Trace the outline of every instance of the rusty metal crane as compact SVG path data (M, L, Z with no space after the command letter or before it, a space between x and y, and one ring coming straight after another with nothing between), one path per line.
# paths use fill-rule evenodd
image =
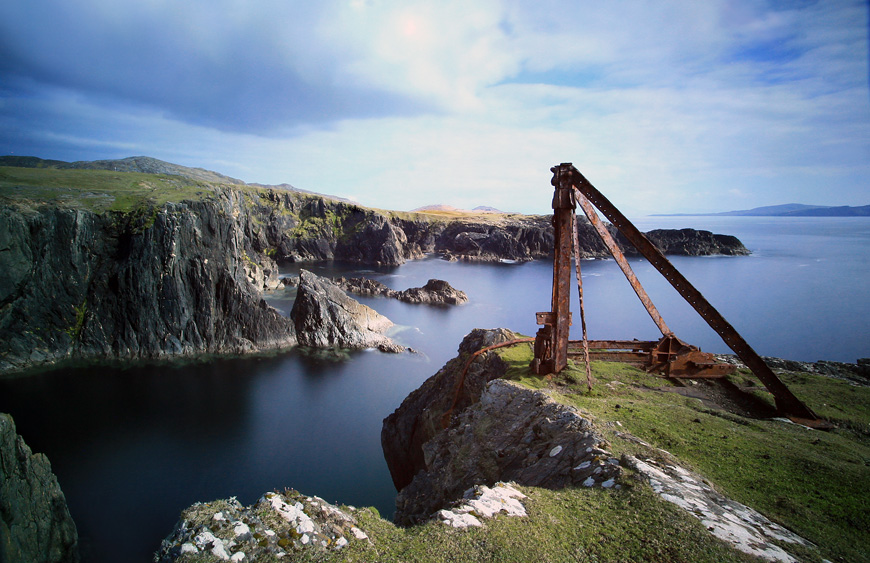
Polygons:
M551 183L556 188L553 199L555 242L551 311L536 313L537 324L543 325L536 334L531 369L540 375L560 372L567 364L569 355L574 355L568 345L581 343L588 381L591 388L590 358L623 361L641 366L649 372L656 371L673 378L698 378L721 377L733 372L733 366L717 363L712 355L682 341L669 329L631 269L623 254L595 212L596 207L644 257L652 264L717 333L772 394L778 410L793 420L811 426L824 426L817 415L796 397L740 335L704 297L627 218L570 163L564 163L550 169L554 174ZM663 336L659 341L589 341L586 336L575 211L578 204L620 267ZM569 330L572 320L569 308L572 247L575 261L576 277L579 294L583 341L569 341Z

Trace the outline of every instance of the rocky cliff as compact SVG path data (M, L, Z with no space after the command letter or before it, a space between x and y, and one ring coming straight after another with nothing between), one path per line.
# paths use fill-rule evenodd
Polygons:
M296 344L292 322L264 303L260 294L269 277L277 279L276 264L258 251L251 233L253 218L246 212L239 193L228 189L207 201L171 203L142 212L102 213L51 206L5 206L0 209L0 307L0 372L72 358L156 358L204 353L238 353Z
M424 522L462 496L464 491L476 485L491 485L500 481L512 481L521 485L557 488L575 485L612 487L620 471L619 463L607 450L606 442L593 426L574 409L557 403L545 394L502 379L507 366L496 353L483 354L468 364L472 352L516 339L516 335L504 329L490 330L474 329L460 344L459 355L408 396L399 408L385 419L382 432L382 444L386 461L398 491L396 522L405 525Z
M141 158L93 163L62 170L0 166L0 373L71 359L121 359L160 358L209 353L241 353L296 345L295 324L262 301L262 291L279 285L277 261L347 260L368 264L397 265L428 253L439 253L448 259L525 261L548 256L553 246L553 232L549 217L490 214L460 219L435 215L384 212L308 193L214 181L224 177ZM747 252L736 238L683 229L677 232L656 231L654 242L667 251L692 254L737 254ZM603 257L606 251L589 224L579 228L583 257Z
M77 532L68 510L65 498L52 471L48 459L42 454L33 454L28 446L16 432L14 422L9 415L0 413L0 561L7 563L70 563L79 561Z

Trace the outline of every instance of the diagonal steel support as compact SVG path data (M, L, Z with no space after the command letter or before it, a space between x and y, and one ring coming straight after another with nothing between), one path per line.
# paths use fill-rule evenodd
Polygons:
M723 340L759 379L774 397L777 409L781 412L800 422L819 425L820 421L818 416L794 395L736 330L630 221L570 163L564 163L552 169L554 173L554 183L558 180L559 185L569 184L585 196L665 278L680 294L720 336Z

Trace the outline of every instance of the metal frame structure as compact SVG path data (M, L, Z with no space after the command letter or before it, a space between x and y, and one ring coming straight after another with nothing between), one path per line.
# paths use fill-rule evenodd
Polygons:
M551 311L536 314L537 323L542 325L535 338L534 357L531 367L536 374L543 375L560 372L567 364L569 354L570 298L570 270L572 239L574 243L576 275L581 306L580 313L583 326L583 354L590 386L589 358L620 360L642 366L648 371L658 371L669 377L701 378L720 377L733 372L733 366L717 363L714 357L678 339L667 326L631 269L627 261L611 235L596 213L596 207L643 256L647 259L718 334L773 395L778 410L793 420L812 426L823 425L818 416L796 397L734 328L630 221L569 162L550 168L554 174L551 183L555 188L553 201L555 240ZM579 205L620 267L663 336L658 342L626 341L588 341L586 337L580 264L577 253L575 208Z

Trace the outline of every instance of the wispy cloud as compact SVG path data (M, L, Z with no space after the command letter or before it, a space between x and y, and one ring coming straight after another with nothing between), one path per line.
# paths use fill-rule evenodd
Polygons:
M368 205L406 209L437 201L463 207L487 204L514 210L547 212L550 165L571 160L628 212L717 210L794 201L865 205L870 164L870 97L867 84L867 5L859 1L577 2L563 1L393 2L359 0L310 3L274 1L252 3L230 0L178 2L147 0L132 4L98 0L64 2L36 0L0 6L0 151L67 159L119 157L137 153L216 170L250 181L280 183L353 197Z

